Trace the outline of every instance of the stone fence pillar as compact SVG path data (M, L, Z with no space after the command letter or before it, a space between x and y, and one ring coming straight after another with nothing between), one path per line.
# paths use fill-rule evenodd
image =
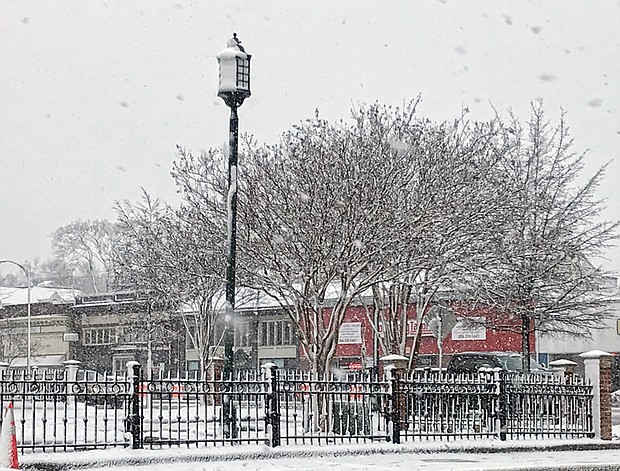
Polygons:
M65 369L65 378L67 382L76 382L77 378L77 373L81 364L81 362L77 360L67 360L62 362Z
M62 362L65 369L65 376L67 399L67 405L72 407L75 403L75 394L79 392L79 386L75 384L77 380L77 375L81 362L77 360L66 360Z
M584 360L586 378L590 380L593 388L593 423L594 439L611 440L612 436L611 415L611 354L600 350L595 350L583 353L579 356Z

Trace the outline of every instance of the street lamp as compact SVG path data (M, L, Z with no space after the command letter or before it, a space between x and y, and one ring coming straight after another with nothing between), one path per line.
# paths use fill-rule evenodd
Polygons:
M28 374L30 374L31 352L31 279L30 272L22 265L14 261L4 259L6 260L0 260L0 264L7 263L12 264L18 267L25 273L27 281L27 346L26 369Z
M226 295L224 341L225 356L223 368L224 377L231 377L234 366L233 348L234 344L235 275L236 251L236 224L237 202L238 123L237 108L242 105L244 100L251 95L250 88L250 63L251 55L246 53L235 33L232 38L227 41L227 48L220 52L217 57L219 68L219 83L218 94L231 109L229 129L228 182L227 209L228 220L227 225L227 250L226 277Z

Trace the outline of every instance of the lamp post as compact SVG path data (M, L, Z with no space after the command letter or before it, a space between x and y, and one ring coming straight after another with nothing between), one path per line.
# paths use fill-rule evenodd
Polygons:
M0 264L5 263L13 264L19 268L25 273L27 281L27 345L26 368L28 374L30 374L31 352L31 276L29 271L22 265L14 261L4 259L6 260L0 260Z
M246 53L235 33L232 38L227 41L227 48L220 52L217 57L219 68L219 85L218 94L230 109L228 166L227 225L226 297L224 339L225 358L223 368L224 377L231 378L234 366L233 348L234 344L235 275L236 255L236 229L237 197L238 121L237 108L242 105L244 100L251 95L250 88L250 63L251 55Z

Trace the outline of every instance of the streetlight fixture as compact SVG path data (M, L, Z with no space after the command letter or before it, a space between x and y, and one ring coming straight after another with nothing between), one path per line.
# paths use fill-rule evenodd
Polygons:
M224 341L225 358L223 368L224 377L231 378L234 366L234 325L235 291L236 237L237 191L238 131L238 120L237 109L250 94L250 63L251 55L246 53L235 33L232 38L227 41L227 48L220 52L217 57L219 68L219 81L218 96L222 98L231 111L229 129L228 180L227 211L228 216L227 231L226 295Z
M31 278L30 271L26 269L23 265L13 261L4 259L5 260L0 260L0 264L5 263L13 264L19 268L25 273L27 281L27 346L26 369L28 374L30 374L31 352Z

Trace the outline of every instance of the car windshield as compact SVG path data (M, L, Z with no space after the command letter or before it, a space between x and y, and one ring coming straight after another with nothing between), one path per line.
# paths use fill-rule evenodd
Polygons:
M530 362L530 369L533 370L545 370L546 368L534 359L531 359Z
M499 360L501 363L504 370L511 371L522 371L522 360L520 356L513 355L515 356L508 356L500 357Z
M522 357L518 355L512 355L508 356L504 356L499 358L500 363L501 363L503 368L508 371L515 371L519 372L523 370ZM544 367L534 359L530 359L530 371L540 370L544 370Z

